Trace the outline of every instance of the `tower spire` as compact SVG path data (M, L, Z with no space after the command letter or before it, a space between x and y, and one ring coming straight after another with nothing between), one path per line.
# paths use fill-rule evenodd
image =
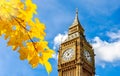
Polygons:
M79 24L78 13L78 8L76 8L76 14L73 22L71 26L69 27L72 27Z
M76 8L76 14L74 20L72 24L69 28L69 30L73 29L77 27L83 34L84 32L84 30L82 26L79 21L78 14L78 8Z

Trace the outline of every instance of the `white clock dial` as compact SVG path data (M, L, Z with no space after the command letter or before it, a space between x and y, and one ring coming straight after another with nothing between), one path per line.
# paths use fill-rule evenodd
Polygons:
M74 50L73 49L69 49L65 51L62 56L63 60L66 61L70 60L73 56L74 54Z
M89 52L86 50L84 50L84 55L86 59L90 62L92 61L92 59Z

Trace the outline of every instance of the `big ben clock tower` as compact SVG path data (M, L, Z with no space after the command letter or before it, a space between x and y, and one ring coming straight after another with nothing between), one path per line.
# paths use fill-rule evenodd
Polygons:
M79 21L78 16L78 11L76 11L76 15L74 20L72 24L69 28L68 33L68 38L62 43L61 44L59 49L58 62L58 76L94 76L95 74L95 67L94 54L94 50L93 50L91 45L89 44L85 38L84 31L84 30Z

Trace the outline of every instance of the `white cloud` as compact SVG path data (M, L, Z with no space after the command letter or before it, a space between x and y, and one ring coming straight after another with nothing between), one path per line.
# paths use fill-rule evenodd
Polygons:
M58 34L54 39L54 45L53 49L56 50L54 49L58 49L59 45L66 40L68 36L66 31L64 34Z
M58 60L58 54L56 53L51 56L56 60Z
M111 32L107 32L107 35L112 39L120 39L120 31L119 29L117 33Z
M105 67L105 63L104 66L103 64L104 62L115 63L115 62L120 60L120 31L116 32L118 33L112 32L108 32L107 34L109 38L110 36L110 40L112 40L112 42L105 41L101 39L99 38L101 37L96 37L93 39L94 43L92 43L92 45L94 49L96 56L96 63L101 65L104 67ZM102 61L103 63L101 63Z

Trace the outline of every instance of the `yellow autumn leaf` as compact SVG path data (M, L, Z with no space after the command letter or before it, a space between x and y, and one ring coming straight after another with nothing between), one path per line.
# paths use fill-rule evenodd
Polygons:
M31 64L33 68L37 67L39 63L39 59L38 55L34 55L30 61L29 63Z
M49 62L45 62L45 66L48 73L49 74L52 70L51 64Z
M55 52L48 47L48 43L45 39L46 33L44 32L45 28L45 25L43 23L42 24L38 18L33 17L35 13L36 14L37 14L36 10L37 8L36 4L33 3L32 0L23 0L25 1L17 0L1 0L0 3L0 35L1 37L4 33L4 37L7 41L8 39L7 45L12 47L13 50L17 50L18 51L20 55L20 59L23 60L28 60L30 65L34 68L38 66L40 64L44 65L46 68L46 70L49 74L52 70L52 68L48 60L51 58L52 58L52 54ZM40 39L36 41L35 40L34 38Z

